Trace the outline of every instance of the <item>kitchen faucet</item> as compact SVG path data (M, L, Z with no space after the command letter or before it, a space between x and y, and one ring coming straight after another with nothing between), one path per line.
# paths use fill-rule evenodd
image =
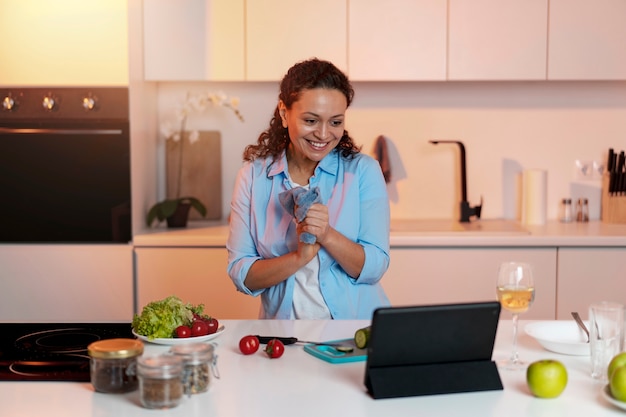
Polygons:
M461 178L462 196L460 204L460 222L470 222L470 217L475 216L478 220L480 218L483 200L481 195L481 200L480 205L471 208L467 199L467 190L465 146L461 141L445 140L431 140L430 143L436 145L440 143L448 143L457 144L460 149L460 172Z

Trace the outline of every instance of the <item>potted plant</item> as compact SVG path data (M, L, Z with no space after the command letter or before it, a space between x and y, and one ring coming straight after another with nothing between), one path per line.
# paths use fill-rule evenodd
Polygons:
M161 131L167 140L172 140L180 143L177 157L179 162L176 178L176 187L175 197L163 200L152 206L148 212L146 221L149 228L156 219L159 223L166 219L168 227L186 227L189 209L194 208L202 217L206 216L206 207L197 197L180 195L181 186L184 139L188 139L192 146L199 138L198 130L186 131L187 118L191 112L204 112L210 107L225 107L230 109L240 121L244 120L238 109L239 99L235 97L229 97L222 93L217 93L187 94L186 100L177 112L177 119L180 124L175 126L168 122L162 124Z

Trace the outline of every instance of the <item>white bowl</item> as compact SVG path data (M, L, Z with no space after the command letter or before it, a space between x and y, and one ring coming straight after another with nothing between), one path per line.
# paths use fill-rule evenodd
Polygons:
M136 337L145 342L163 345L177 345L184 344L197 343L209 341L214 339L221 335L225 330L225 326L221 325L215 333L203 336L190 337L186 338L158 338L150 339L145 336L137 334L133 329L132 332Z
M624 410L626 410L626 402L620 401L614 398L613 397L610 391L610 388L608 384L603 388L602 393L603 397L609 402L615 406L620 408Z
M546 350L561 354L582 356L586 356L590 355L590 349L586 334L579 328L575 321L562 320L564 321L543 321L530 323L525 326L525 332L539 342ZM584 322L587 327L589 322Z

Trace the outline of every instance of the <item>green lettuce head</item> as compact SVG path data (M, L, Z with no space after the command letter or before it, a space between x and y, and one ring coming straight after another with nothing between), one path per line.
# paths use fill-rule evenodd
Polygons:
M132 322L132 327L135 332L150 339L161 338L170 338L174 336L175 329L182 325L191 325L195 313L201 315L204 308L202 304L195 306L189 303L185 303L179 298L175 296L170 296L162 300L151 302L144 307L140 315L135 315Z

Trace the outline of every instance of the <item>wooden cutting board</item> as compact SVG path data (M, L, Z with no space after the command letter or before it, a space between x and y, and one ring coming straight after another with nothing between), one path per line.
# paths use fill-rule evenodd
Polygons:
M213 220L220 220L222 216L222 181L221 158L221 135L219 131L199 131L199 141L190 143L187 137L180 141L166 140L167 198L174 198L176 194L176 182L179 166L179 150L182 143L182 171L180 196L192 196L197 198L207 207L207 214L204 219ZM203 219L199 213L192 208L189 216L190 220Z

